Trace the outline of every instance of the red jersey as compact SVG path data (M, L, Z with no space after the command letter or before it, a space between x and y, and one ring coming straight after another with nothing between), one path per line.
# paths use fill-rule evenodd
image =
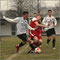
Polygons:
M31 21L30 24L31 27L37 29L37 25L36 27L35 22L37 22L37 18L34 17Z
M31 21L30 24L31 27L36 29L34 30L29 30L29 35L31 38L36 35L38 38L39 39L41 39L41 32L40 27L35 25L35 22L39 22L36 20L38 19L34 17Z
M40 29L40 27L35 25L35 22L39 22L36 20L38 19L34 17L31 21L30 24L31 27L34 28L35 28L35 30L39 31Z

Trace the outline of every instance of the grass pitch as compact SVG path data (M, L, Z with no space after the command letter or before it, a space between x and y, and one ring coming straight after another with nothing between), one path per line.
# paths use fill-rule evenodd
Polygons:
M42 36L43 41L41 50L43 51L39 54L35 54L29 53L31 54L26 54L26 53L29 49L29 47L28 43L21 48L20 47L20 51L18 54L16 51L15 45L20 43L21 41L19 38L15 37L2 37L0 41L0 60L60 60L59 56L60 58L60 36L57 36L56 39L56 50L53 50L52 47L52 39L49 44L50 47L48 48L46 47L46 43L47 37L46 36Z

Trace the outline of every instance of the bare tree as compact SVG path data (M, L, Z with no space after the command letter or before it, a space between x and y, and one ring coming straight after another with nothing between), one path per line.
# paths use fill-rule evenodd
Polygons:
M23 11L23 7L22 9L23 4L23 0L15 0L15 2L17 6L16 5L18 16L21 16Z
M22 16L22 13L25 9L27 11L31 11L32 7L31 2L33 0L17 0L13 1L16 3L16 6L13 6L17 8L18 16Z
M13 6L17 8L18 15L21 16L23 11L25 10L29 12L30 14L28 15L32 16L33 14L32 13L36 12L40 13L40 0L16 0L14 1L16 5L17 6ZM36 3L34 3L35 1ZM37 2L38 2L39 3L37 3ZM34 5L35 5L35 6L34 7Z
M15 3L14 8L18 9L17 10L18 16L22 16L22 12L26 10L27 11L29 12L29 16L33 16L33 14L34 12L39 13L40 13L41 7L41 0L13 0Z
M56 16L60 16L60 0L59 1L59 3L57 3L56 7L53 9Z
M9 18L14 18L18 16L18 15L17 11L13 10L9 10L5 12L5 16Z

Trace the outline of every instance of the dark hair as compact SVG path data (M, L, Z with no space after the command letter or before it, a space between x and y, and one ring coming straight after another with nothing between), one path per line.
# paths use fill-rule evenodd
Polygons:
M51 8L50 10L49 8L48 12L51 11L52 12Z
M23 15L28 14L28 13L29 12L25 11L24 10Z
M43 17L41 16L43 15L39 14L36 16L40 16Z
M33 13L36 14L38 13Z

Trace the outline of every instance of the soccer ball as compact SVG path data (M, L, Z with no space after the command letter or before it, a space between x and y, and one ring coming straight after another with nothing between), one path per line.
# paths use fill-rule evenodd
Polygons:
M40 53L41 51L42 50L38 47L36 48L35 49L35 53Z

